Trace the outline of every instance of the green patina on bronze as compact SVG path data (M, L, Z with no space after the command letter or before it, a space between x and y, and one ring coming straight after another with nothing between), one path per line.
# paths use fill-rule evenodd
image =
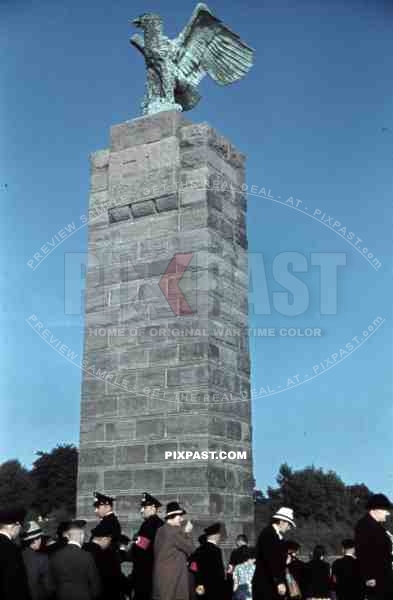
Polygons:
M133 35L129 41L144 55L147 70L146 91L141 107L143 115L149 115L168 110L189 110L195 107L201 98L196 87L207 74L220 85L227 85L241 79L251 69L253 62L253 50L242 41L240 37L213 15L207 5L200 3L196 7L188 23L178 37L172 40L164 35L162 18L156 14L143 14L132 23L143 30L144 38L138 34Z

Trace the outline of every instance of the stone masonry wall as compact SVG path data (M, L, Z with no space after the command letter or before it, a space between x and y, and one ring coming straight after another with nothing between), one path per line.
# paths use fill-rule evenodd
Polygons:
M244 179L244 156L207 124L189 124L178 112L168 112L123 123L111 128L111 147L91 154L91 187L89 209L89 260L86 291L84 365L81 407L80 455L78 479L78 515L94 522L92 495L95 489L117 496L116 509L125 531L134 534L140 523L139 504L141 492L149 491L164 503L176 499L184 505L196 527L196 537L203 526L218 520L226 522L229 544L240 531L252 535L254 514L251 442L250 367L247 333L248 291L246 221L246 197L240 192ZM247 460L165 460L165 451L239 450L247 452ZM162 289L171 299L171 307L159 284L175 254L188 255L189 264L179 285L186 301L176 291L176 276L185 258L177 257Z

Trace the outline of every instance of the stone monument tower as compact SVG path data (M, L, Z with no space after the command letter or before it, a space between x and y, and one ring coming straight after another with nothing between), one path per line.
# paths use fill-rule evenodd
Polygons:
M142 117L111 127L109 148L91 154L91 182L89 208L89 258L86 295L84 361L81 409L80 453L78 477L78 515L93 522L93 491L98 490L116 497L116 510L125 532L134 533L140 525L139 506L140 496L146 490L164 503L177 499L187 510L198 534L204 526L218 520L225 522L229 544L238 533L252 534L254 516L251 441L250 368L247 330L248 310L248 278L246 225L246 199L242 191L245 175L245 156L207 124L194 124L184 119L178 103L188 102L191 93L182 79L181 93L157 97L148 86ZM191 19L198 19L199 12L208 8L199 4Z

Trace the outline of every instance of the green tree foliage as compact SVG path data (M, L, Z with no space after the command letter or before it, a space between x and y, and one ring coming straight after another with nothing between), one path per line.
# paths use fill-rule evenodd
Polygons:
M20 464L19 460L10 460L0 465L0 504L3 506L9 506L13 507L18 506L29 507L32 502L34 493L29 471Z
M76 447L72 445L59 445L50 452L37 452L38 457L34 463L31 473L31 477L34 487L34 496L33 507L41 516L48 516L55 511L60 510L71 515L75 515L78 452Z

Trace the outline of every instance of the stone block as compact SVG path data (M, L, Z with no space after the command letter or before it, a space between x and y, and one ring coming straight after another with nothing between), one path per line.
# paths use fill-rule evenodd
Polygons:
M208 473L208 480L209 490L221 489L225 489L227 486L227 479L224 467L216 467L210 466Z
M163 438L165 433L165 419L156 417L155 418L147 419L138 418L136 422L136 439L146 439Z
M103 467L110 466L114 464L114 448L103 447L99 447L91 448L84 447L83 450L81 447L80 461L79 463L81 467Z
M239 441L242 439L242 430L241 425L242 424L237 421L228 421L227 426L227 438Z
M200 488L201 482L205 480L207 471L207 466L201 466L189 467L184 465L177 467L172 467L165 471L165 488L166 490L174 488L176 490L184 488Z
M111 441L113 442L122 440L123 441L130 440L135 438L135 428L136 430L135 420L122 421L118 420L120 421L105 424L105 437L106 441Z
M114 207L109 209L108 214L109 219L109 223L117 223L121 221L124 221L132 219L131 207L128 203L127 205L119 207Z
M166 443L149 444L147 448L147 462L168 462L172 459L165 460L165 452L173 452L177 450L177 443L171 442L164 442Z
M80 436L84 443L88 442L105 441L105 425L103 424L92 421L83 421L81 424Z
M131 204L131 211L134 218L139 218L155 214L155 203L151 200L147 200L142 202L138 202Z
M78 472L78 488L81 493L91 493L91 490L95 490L99 487L99 483L100 477L98 471L88 472L83 472Z
M125 396L119 396L119 412L118 414L119 418L129 417L146 412L148 405L148 396L146 395L134 393L131 393Z
M104 486L105 490L128 490L134 487L134 476L133 470L117 469L115 470L106 470L104 473Z
M83 395L83 398L87 398L90 400L82 400L81 407L81 418L86 419L95 418L95 417L112 415L117 413L118 406L116 397L107 397L100 400L94 400L95 396L88 393L87 395Z
M196 385L196 384L206 382L208 377L208 368L207 363L206 365L196 366L169 368L167 370L167 383L169 387L173 386Z
M135 480L134 488L142 491L149 490L159 490L163 488L163 470L155 468L148 468L150 469L135 470L134 474Z
M197 435L208 435L208 425L209 421L208 416L196 413L191 415L184 415L174 416L169 419L167 423L167 432L168 436Z
M178 200L176 194L168 194L163 196L158 197L155 201L156 209L159 212L165 212L171 210L176 210L178 207Z
M162 140L168 137L175 136L182 124L182 118L181 114L174 111L169 111L146 117L142 117L116 125L111 127L111 148L112 152L120 151L130 147L157 142Z
M146 459L146 450L144 445L133 445L131 446L121 446L116 448L115 461L117 465L130 465L138 463L144 463Z

